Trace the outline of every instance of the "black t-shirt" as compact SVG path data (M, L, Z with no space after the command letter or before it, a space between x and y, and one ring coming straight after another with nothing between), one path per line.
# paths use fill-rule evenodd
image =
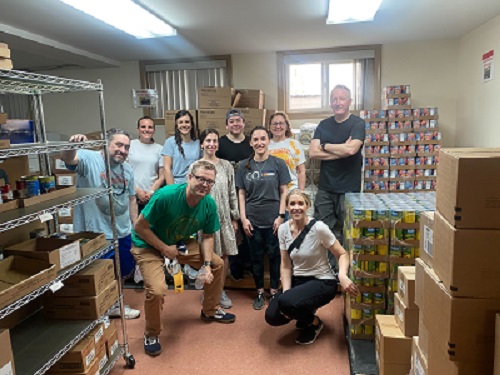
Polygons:
M335 193L360 192L361 186L362 152L362 146L355 155L335 160L322 160L320 170L319 189ZM314 134L313 139L319 139L321 144L327 143L334 144L343 144L350 137L364 142L365 138L365 122L359 117L351 114L348 119L341 123L337 123L333 116L320 122Z
M227 160L234 166L240 161L249 158L253 150L250 144L249 139L246 135L244 140L239 143L235 143L232 141L226 135L219 138L219 149L216 154L217 157L223 159Z

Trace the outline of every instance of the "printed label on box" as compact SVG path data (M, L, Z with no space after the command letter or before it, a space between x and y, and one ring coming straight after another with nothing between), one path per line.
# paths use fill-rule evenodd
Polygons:
M13 375L12 362L9 362L1 368L0 369L0 375Z
M58 211L58 215L61 217L70 217L71 215L71 208L62 208Z
M58 176L57 183L58 185L65 186L72 186L73 184L73 176Z
M104 354L103 358L100 359L99 364L99 370L102 370L106 364L108 360L108 358L106 354Z
M103 335L104 334L104 330L102 326L101 327L96 333L94 337L95 341L95 344L99 344L98 343Z
M405 295L406 293L405 289L405 285L404 280L400 280L399 283L399 287L400 293L401 295Z
M116 351L117 350L119 345L118 340L117 338L111 347L110 350L110 355L113 356Z
M422 364L421 364L419 359L417 355L415 355L414 360L414 371L415 375L425 375Z
M70 265L75 263L81 259L80 246L78 241L74 241L76 242L71 243L60 248L60 260L61 268L65 268Z
M55 159L55 167L56 169L60 169L65 170L66 168L67 170L66 165L62 159Z
M425 225L424 226L424 250L428 255L432 257L433 255L433 229Z
M396 314L402 322L404 321L402 312L399 305L397 305L396 304L395 309Z
M86 366L89 366L91 363L95 358L96 353L95 348L86 356L85 361Z
M59 230L64 233L73 233L73 224L59 224Z

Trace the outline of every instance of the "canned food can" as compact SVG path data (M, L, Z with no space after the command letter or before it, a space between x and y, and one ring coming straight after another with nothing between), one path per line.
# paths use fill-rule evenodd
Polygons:
M415 256L414 247L404 246L402 250L403 250L403 258L408 258L412 259L416 257Z
M364 220L364 215L365 211L363 210L357 209L353 209L353 218L357 220Z
M388 253L388 245L377 245L377 255L387 255Z
M10 184L6 184L2 186L0 186L1 199L2 197L3 202L5 202L13 199L13 193Z
M400 246L392 245L390 247L390 254L391 256L395 256L400 257L401 255L401 250Z
M377 248L376 245L365 245L364 248L364 253L368 255L376 255Z
M39 177L40 183L40 188L41 194L45 194L56 190L55 176L41 176Z
M361 319L362 317L362 310L360 309L351 309L351 319Z
M360 234L361 234L360 228L356 227L353 227L351 230L351 234L353 239L357 239L360 238Z
M371 272L376 272L376 262L374 261L366 261L367 263L366 271Z
M28 179L30 180L26 180L27 192L27 196L30 197L39 196L40 194L40 181L37 179Z
M366 321L366 320L370 320L374 318L374 314L373 309L369 308L364 308L366 309L362 309L362 319Z
M406 240L415 240L416 238L416 229L404 229L403 232L403 238Z
M16 180L16 189L18 192L19 198L25 198L27 194L27 190L26 181L21 179L20 180Z
M383 304L385 300L384 298L384 294L382 293L374 293L373 296L373 303L376 304Z
M364 228L363 232L363 236L366 238L370 239L374 239L375 237L375 232L376 228Z
M373 302L373 298L372 293L368 292L363 292L362 295L362 303L369 304L371 304Z
M386 210L377 210L376 212L376 216L377 220L386 220L388 218L388 214Z
M355 244L352 249L353 253L358 254L362 254L364 253L363 246L364 245L359 245Z
M351 324L350 327L350 331L351 335L363 334L362 333L363 331L361 325L359 324Z
M387 264L389 263L385 262L378 262L378 268L377 268L379 273L386 273L387 271ZM385 284L380 284L383 285ZM383 278L382 280L384 280Z
M353 280L354 284L360 286L358 285L363 285L364 279L360 277L354 277Z
M363 330L364 334L371 335L375 334L374 333L374 327L371 325L365 325L367 324L363 325Z
M365 286L369 287L374 286L374 279L370 278L364 278L363 281L363 286Z

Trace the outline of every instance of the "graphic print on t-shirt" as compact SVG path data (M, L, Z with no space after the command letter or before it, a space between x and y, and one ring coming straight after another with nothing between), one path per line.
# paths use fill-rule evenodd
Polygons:
M175 220L171 225L167 226L166 231L166 238L173 238L177 242L186 238L187 238L196 232L200 228L200 224L195 216L187 215L182 215Z

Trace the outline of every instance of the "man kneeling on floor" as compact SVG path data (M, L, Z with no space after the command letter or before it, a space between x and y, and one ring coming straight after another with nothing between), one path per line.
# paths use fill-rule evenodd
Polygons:
M144 279L145 297L145 330L144 347L147 354L154 356L161 354L159 338L162 329L161 314L167 289L164 271L165 257L171 260L177 258L179 263L186 264L198 269L204 266L207 271L205 282L205 291L201 319L208 322L233 323L236 316L226 312L220 308L220 298L224 281L223 262L220 257L213 253L214 243L213 233L220 229L216 203L209 193L215 181L216 174L215 165L206 161L197 161L192 166L192 171L188 176L188 183L167 185L156 192L143 210L134 227L132 251ZM180 241L185 241L188 250L186 254L179 253L175 244ZM201 244L189 237L199 230L203 232Z

